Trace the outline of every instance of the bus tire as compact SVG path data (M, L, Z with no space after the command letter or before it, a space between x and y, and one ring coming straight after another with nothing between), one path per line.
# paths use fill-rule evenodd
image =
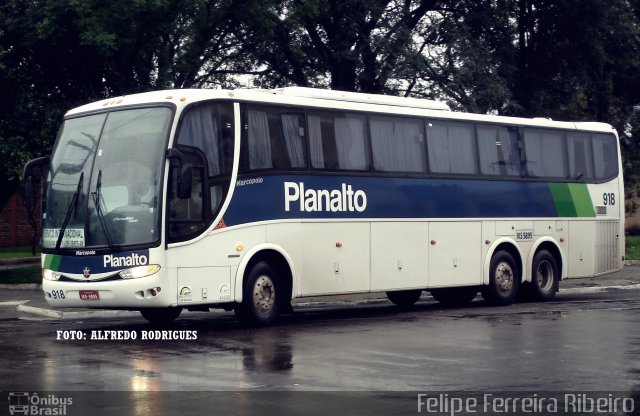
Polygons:
M532 264L532 271L531 282L528 286L530 297L533 300L545 301L552 300L559 288L559 269L555 258L548 250L540 250L535 254Z
M463 306L471 302L476 296L478 292L478 287L456 287L454 288L446 288L432 289L430 292L434 299L445 306Z
M243 292L243 301L234 308L235 313L239 320L244 323L253 326L262 326L267 325L275 321L279 313L281 300L280 288L278 279L274 269L266 261L260 261L253 266L247 275L244 283Z
M520 273L516 262L511 254L506 251L502 250L495 253L491 260L489 270L489 284L482 288L482 293L483 297L489 304L496 305L508 305L515 301L521 281Z
M150 308L142 309L139 311L143 318L149 322L153 324L166 324L172 322L179 317L182 311L182 307L168 307L164 308Z
M401 291L392 291L386 292L387 298L394 304L400 307L409 307L415 304L421 296L422 290L405 290Z

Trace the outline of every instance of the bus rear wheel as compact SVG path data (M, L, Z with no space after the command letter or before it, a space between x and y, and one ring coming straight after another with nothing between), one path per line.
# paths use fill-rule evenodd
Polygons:
M476 296L478 292L478 287L455 287L453 288L448 288L432 289L430 292L434 299L445 306L463 306L471 302Z
M166 324L171 322L178 318L182 311L182 307L168 307L166 308L148 308L140 310L141 315L148 321L153 324Z
M417 302L421 295L422 290L405 290L403 291L394 291L386 292L387 298L394 304L400 307L407 307L411 306Z
M243 292L243 301L235 307L234 311L239 320L244 323L253 326L262 326L267 325L275 321L279 313L281 299L279 284L275 271L267 262L261 261L253 266L249 272L245 281Z
M520 284L521 278L519 270L513 256L508 252L502 250L495 253L491 259L489 271L489 284L481 289L484 300L493 305L507 305L513 303L516 298Z
M548 250L540 250L534 257L532 264L532 271L531 282L528 286L530 296L534 300L540 300L545 301L553 299L559 287L559 271L556 259Z

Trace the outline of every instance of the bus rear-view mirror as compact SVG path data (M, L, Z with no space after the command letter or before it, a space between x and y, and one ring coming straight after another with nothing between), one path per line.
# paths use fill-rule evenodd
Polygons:
M178 183L177 195L179 199L188 199L191 197L192 189L192 184L193 170L192 166L188 165L183 165L181 168Z

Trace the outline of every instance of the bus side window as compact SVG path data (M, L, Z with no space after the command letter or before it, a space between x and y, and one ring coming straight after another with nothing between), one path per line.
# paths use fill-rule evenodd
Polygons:
M474 140L475 140L474 127L472 124L467 124L443 121L427 120L426 122L428 159L430 170L435 173L468 174L472 174L477 173Z
M325 116L313 114L308 116L309 142L309 147L311 166L316 169L329 169L334 170L338 168L337 157L337 152L335 142L333 123L333 119Z
M297 169L306 167L305 153L304 120L302 113L292 113L285 109L253 107L248 107L244 115L244 121L245 131L241 165L244 171L271 169L280 170Z
M571 180L585 180L593 178L593 157L589 135L582 133L569 133L567 136L568 156L569 178Z
M507 176L521 176L521 171L520 150L518 145L517 132L502 126L478 125L477 130L477 136L479 152L480 167L481 173L486 175Z
M388 172L402 172L423 173L426 169L426 153L423 127L421 122L415 119L395 117L388 117L372 116L369 120L374 167L377 171Z
M527 175L531 177L564 179L567 177L567 171L565 154L563 142L563 132L547 129L538 129L524 128L523 132L524 148L526 156L526 169Z
M312 113L308 116L310 149L312 167L319 169L336 170L367 171L370 167L370 160L367 142L366 120L364 116L347 113L328 112L324 113Z
M191 166L191 196L187 199L178 198L177 192L179 167L171 167L168 199L169 238L170 242L182 241L191 238L204 231L213 220L220 206L228 186L224 185L231 173L234 147L233 138L233 114L232 105L209 102L205 102L189 108L182 117L174 146L182 153L181 166Z
M595 177L600 180L608 180L614 178L618 173L617 148L615 140L615 136L608 134L593 134L592 137L593 151L595 163Z

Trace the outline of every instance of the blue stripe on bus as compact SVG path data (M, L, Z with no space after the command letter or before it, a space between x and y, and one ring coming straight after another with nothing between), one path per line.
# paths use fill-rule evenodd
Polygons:
M391 178L291 175L239 178L231 203L224 215L224 222L228 226L267 220L287 219L406 218L489 218L512 217L557 217L556 207L547 182L517 181ZM366 197L366 207L360 212L354 208L362 209L363 193L358 194L359 207L354 207L353 194L361 190ZM294 199L296 190L309 195L301 211L300 199ZM352 207L342 203L347 199L343 189L351 186ZM328 206L328 195L338 199L338 194L342 200L334 200L333 211ZM289 197L289 211L286 210L286 197ZM304 208L321 209L313 212Z

